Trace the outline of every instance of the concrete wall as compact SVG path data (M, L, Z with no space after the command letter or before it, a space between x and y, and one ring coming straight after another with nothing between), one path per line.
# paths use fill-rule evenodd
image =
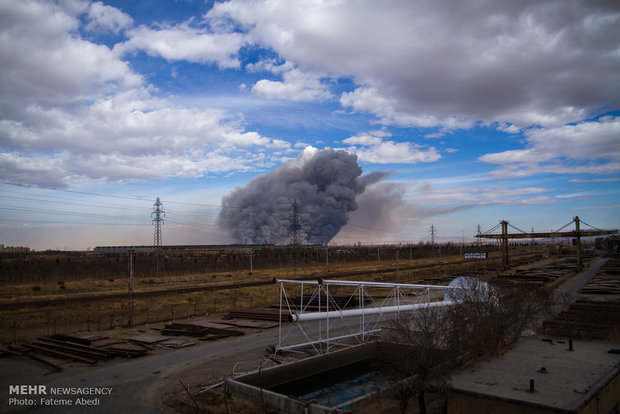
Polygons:
M620 408L620 372L617 371L615 375L588 401L583 408L578 411L579 414L601 414L618 413Z
M281 366L272 367L263 370L259 373L249 374L237 380L250 385L259 386L262 384L262 388L271 388L308 377L372 358L376 353L377 343L369 343L363 345L332 352L328 354L312 357Z
M226 380L226 390L232 394L239 394L265 405L287 413L305 413L306 408L309 414L330 414L334 412L334 408L321 406L317 404L309 404L291 397L273 392L267 389L315 375L372 358L376 353L378 344L374 343L366 344L302 360L285 365L272 367L244 376ZM358 405L367 397L362 397L355 400Z

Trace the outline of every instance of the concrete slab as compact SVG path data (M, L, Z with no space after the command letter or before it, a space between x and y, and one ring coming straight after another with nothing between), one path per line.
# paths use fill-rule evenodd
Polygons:
M608 383L619 374L620 366L620 355L607 352L611 349L620 349L620 343L611 342L580 340L573 340L573 351L569 351L569 341L565 339L538 336L522 339L504 355L496 358L478 363L472 368L452 375L451 386L454 392L480 395L496 399L509 400L531 406L537 406L557 410L576 412L590 400ZM530 391L530 380L533 380L534 391Z

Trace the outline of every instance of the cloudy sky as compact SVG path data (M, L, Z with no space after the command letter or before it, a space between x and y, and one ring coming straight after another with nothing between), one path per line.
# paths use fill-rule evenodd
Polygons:
M429 227L435 226L438 241L455 241L492 228L503 218L524 231L550 231L562 227L577 215L594 228L620 228L620 2L608 0L489 1L407 0L231 0L226 2L197 0L68 1L0 0L0 244L47 248L83 249L100 245L153 243L151 212L156 197L161 197L166 213L163 235L165 244L233 242L227 231L215 225L222 196L300 155L306 147L342 149L357 156L364 173L383 172L388 177L360 196L360 207L332 243L372 243L430 240Z

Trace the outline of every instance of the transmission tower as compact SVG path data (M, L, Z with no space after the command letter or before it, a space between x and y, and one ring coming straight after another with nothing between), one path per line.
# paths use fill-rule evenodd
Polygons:
M303 258L300 259L300 248L301 241L300 232L301 228L300 215L300 206L298 202L294 200L291 206L290 225L292 247L293 275L296 276L300 261L302 266L305 272L305 262Z
M155 227L154 236L154 246L160 247L162 244L162 234L161 227L164 221L163 217L165 216L165 212L163 209L163 205L158 196L155 203L153 206L153 210L151 214L152 222Z
M292 244L297 247L300 243L299 230L300 232L301 226L299 216L300 207L296 200L294 200L291 207L290 226L292 237Z

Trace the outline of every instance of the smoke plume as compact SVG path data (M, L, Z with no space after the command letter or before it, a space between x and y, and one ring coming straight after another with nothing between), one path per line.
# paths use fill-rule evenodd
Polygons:
M228 195L222 198L222 209L217 220L218 225L224 228L239 242L249 244L291 244L292 205L295 200L299 206L299 241L308 244L327 244L348 221L348 214L357 209L356 197L364 192L366 187L384 178L388 173L378 172L362 175L362 169L357 163L357 156L346 152L329 149L320 150L308 146L297 159L291 160L269 173L257 177L244 187L236 189Z

